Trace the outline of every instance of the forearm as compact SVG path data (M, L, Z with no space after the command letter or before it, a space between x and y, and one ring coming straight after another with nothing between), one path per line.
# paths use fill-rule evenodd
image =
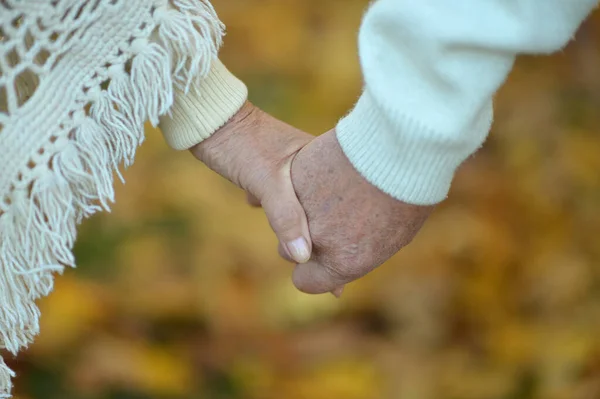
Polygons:
M490 0L486 1L458 0L450 2L443 0L378 0L370 9L364 19L359 38L360 54L365 83L364 93L352 113L341 121L337 128L339 141L345 153L360 173L379 188L398 199L415 204L431 204L439 202L446 197L456 168L484 142L492 122L492 97L505 80L518 53L549 53L560 49L571 39L577 28L596 4L597 0Z

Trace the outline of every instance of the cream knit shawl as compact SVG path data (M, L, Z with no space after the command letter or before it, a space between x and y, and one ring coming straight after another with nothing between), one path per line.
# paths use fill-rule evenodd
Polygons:
M223 28L208 0L0 0L0 200L0 347L14 354L31 342L39 330L39 311L34 301L52 291L54 273L74 264L72 251L77 224L97 211L108 208L113 199L113 171L121 178L118 169L122 162L126 167L132 163L136 148L144 139L143 123L148 120L157 125L159 116L167 113L172 103L174 86L186 90L194 78L207 74L221 42ZM12 372L0 357L0 398L10 397Z

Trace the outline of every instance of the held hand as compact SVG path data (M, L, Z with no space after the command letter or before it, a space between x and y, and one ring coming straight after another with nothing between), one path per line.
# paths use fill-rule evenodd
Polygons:
M201 143L191 149L194 156L206 164L211 169L246 191L254 204L262 206L286 256L299 263L308 262L311 252L311 242L306 215L297 198L291 180L291 165L295 156L301 148L315 138L270 116L251 104L247 103L225 126Z
M307 215L313 244L313 253L310 261L295 268L292 281L300 291L312 294L318 294L332 291L340 295L344 285L365 275L380 265L412 241L433 209L429 207L406 204L387 195L365 180L354 168L342 152L333 130L313 140L300 151L292 163L292 180L298 197Z

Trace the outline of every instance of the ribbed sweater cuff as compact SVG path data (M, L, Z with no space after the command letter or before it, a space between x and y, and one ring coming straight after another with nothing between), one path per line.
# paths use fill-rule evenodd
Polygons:
M420 205L431 205L441 202L447 197L454 174L459 165L473 152L477 149L489 130L492 118L491 109L486 109L473 128L478 131L469 133L470 140L462 141L456 137L448 138L438 132L433 131L407 115L393 115L394 122L390 122L390 116L380 108L369 94L365 92L352 112L337 125L337 138L344 152L359 173L382 191L404 202Z
M160 127L168 144L173 148L179 150L189 149L209 137L226 123L229 119L237 113L246 101L248 93L246 86L228 70L219 60L215 59L209 73L205 78L199 79L193 83L187 94L176 88L174 102L171 111L171 115L166 115L160 119Z

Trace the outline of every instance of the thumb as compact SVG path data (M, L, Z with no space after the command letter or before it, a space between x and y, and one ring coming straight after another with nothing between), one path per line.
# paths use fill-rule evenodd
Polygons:
M253 207L261 207L261 204L259 199L257 198L252 194L248 192L246 194L246 200L249 205Z
M283 194L276 196L269 196L262 200L263 209L273 230L280 241L282 249L287 252L292 260L298 263L305 263L310 259L312 250L308 225L304 211L295 195Z
M311 256L312 248L307 216L297 197L291 180L290 171L290 166L289 164L281 170L283 175L275 185L262 196L261 204L272 228L279 240L282 248L287 252L292 260L300 264L308 262Z

